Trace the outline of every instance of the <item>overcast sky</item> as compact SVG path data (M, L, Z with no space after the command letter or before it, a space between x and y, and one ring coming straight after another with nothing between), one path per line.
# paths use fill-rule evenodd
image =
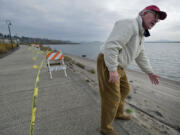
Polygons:
M161 10L166 11L168 15L166 20L158 23L151 31L151 37L147 38L146 41L153 40L180 40L180 0L50 0L0 0L0 33L7 34L8 32L7 25L4 20L11 20L12 24L12 28L13 34L16 34L20 36L38 37L43 38L56 39L76 41L105 41L110 33L115 22L120 19L127 18L135 18L140 11L146 6L154 4L160 7Z

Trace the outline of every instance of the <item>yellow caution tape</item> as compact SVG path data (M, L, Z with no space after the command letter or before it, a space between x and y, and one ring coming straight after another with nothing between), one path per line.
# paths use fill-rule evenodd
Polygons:
M37 54L42 54L43 52L42 51L38 51Z
M35 57L31 58L35 61L38 59Z
M43 59L41 63L40 67L39 67L36 65L33 66L34 69L38 69L38 71L35 83L34 88L33 98L32 109L31 121L30 126L30 135L33 135L34 131L35 120L36 112L37 109L36 108L37 101L38 91L38 87L37 86L40 79L39 80L40 71L43 65L44 59Z
M33 115L32 120L32 122L35 122L35 115ZM37 113L36 112L36 108L33 108L33 114Z
M34 91L34 96L37 96L38 94L38 88L35 88Z
M36 65L33 65L34 70L35 69L39 69L40 68Z
M36 81L37 84L39 81L39 76L37 76Z
M32 111L31 123L30 134L31 135L33 135L34 128L35 122L35 118L36 108L33 108Z

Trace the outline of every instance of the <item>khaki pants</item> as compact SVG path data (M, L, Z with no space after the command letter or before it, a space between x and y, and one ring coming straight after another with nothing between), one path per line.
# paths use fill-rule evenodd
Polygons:
M108 132L114 130L112 126L112 123L116 116L117 116L123 113L125 99L127 96L130 90L129 84L124 69L123 69L119 67L118 68L119 79L114 83L110 83L108 82L109 78L109 72L105 64L104 59L104 55L100 53L97 60L97 69L98 75L99 87L101 99L101 131L106 132Z

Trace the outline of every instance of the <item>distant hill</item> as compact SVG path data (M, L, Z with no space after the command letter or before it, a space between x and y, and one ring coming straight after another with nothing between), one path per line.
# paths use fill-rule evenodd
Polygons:
M48 39L34 38L25 37L21 37L20 40L21 43L31 43L46 44L79 44L77 43L71 42L71 41L57 40Z
M21 36L23 37L16 36L12 36L13 41L14 40L18 40L20 43L21 44L78 44L80 43L76 43L71 41L60 40L56 40L41 38L36 38ZM8 35L3 35L1 32L0 35L0 39L10 39L10 36Z
M91 44L96 43L104 43L101 41L82 41L80 42L81 44L86 43L93 43Z
M158 40L156 41L146 41L146 43L180 43L180 41L176 41L164 40Z

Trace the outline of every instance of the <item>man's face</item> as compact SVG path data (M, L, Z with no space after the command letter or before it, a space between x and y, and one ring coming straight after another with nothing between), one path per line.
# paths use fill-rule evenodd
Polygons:
M156 13L152 11L148 11L145 13L144 14L142 17L143 21L143 27L146 29L150 29L157 23L159 19L159 15Z

